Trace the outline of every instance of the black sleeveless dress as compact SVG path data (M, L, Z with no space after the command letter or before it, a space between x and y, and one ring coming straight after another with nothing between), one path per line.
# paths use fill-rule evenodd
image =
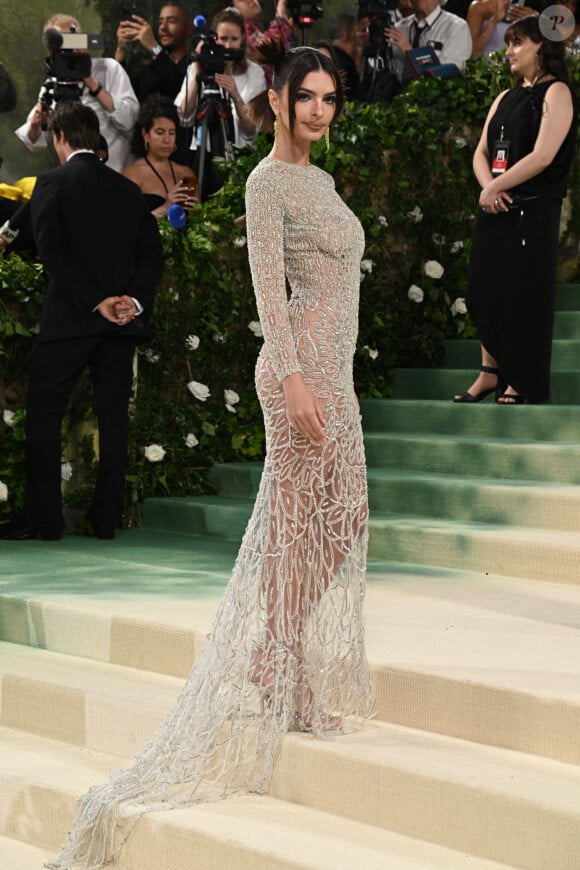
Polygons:
M560 217L562 199L566 194L567 180L576 147L576 108L574 102L574 118L567 136L551 164L543 172L510 191L519 198L518 206L498 215L486 214L480 208L476 219L468 278L467 306L483 345L498 362L503 379L530 402L547 401L550 393L550 365ZM555 79L528 87L517 87L505 94L488 126L488 152L492 156L496 140L502 138L510 141L508 169L532 151L539 131L545 94Z

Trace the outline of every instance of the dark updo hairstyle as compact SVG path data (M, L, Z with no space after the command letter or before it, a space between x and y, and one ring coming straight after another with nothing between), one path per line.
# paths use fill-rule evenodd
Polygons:
M145 145L143 137L143 132L150 132L154 124L155 119L160 118L164 118L173 122L177 130L179 125L179 121L176 107L169 98L156 94L152 94L144 100L141 106L136 126L133 131L131 146L131 152L137 157L145 157L146 153Z
M305 78L309 73L320 71L327 72L334 81L336 96L334 117L331 122L332 127L341 111L344 103L344 90L341 77L334 62L316 48L305 46L294 48L286 52L281 49L280 44L263 42L256 51L262 64L269 65L273 67L272 88L279 96L285 87L288 86L288 103L290 128L293 133L295 118L295 105L299 91ZM259 128L267 132L272 132L275 116L268 99L268 91L264 91L249 103L249 115Z
M242 39L241 48L243 49L244 55L241 61L232 63L232 70L234 74L242 74L247 71L248 63L246 53L247 46L246 39L245 21L243 16L235 7L229 6L218 12L214 17L212 23L212 29L217 33L218 26L223 23L230 23L235 25L240 28Z
M510 24L505 33L505 41L507 45L514 42L516 38L521 39L527 38L540 46L538 54L539 66L538 75L548 75L564 82L568 82L568 72L566 61L564 41L559 41L547 38L542 34L539 24L539 16L530 15L517 20ZM516 85L520 84L522 77L516 75Z

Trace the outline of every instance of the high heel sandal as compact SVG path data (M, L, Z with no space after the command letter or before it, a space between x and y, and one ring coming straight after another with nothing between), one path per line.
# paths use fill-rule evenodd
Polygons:
M293 715L293 724L296 729L303 732L311 732L316 727L324 732L329 731L338 731L342 730L343 720L339 714L323 713L315 716L314 705L314 697L311 689L307 685L306 689L302 689L302 694L307 696L303 698L303 703L299 705L300 709L296 709Z
M501 380L499 368L481 365L480 370L481 373L496 375L497 381L495 387L486 389L475 395L467 391L460 395L453 398L454 403L476 403L481 401L494 392L496 397L496 403L502 394L505 387Z

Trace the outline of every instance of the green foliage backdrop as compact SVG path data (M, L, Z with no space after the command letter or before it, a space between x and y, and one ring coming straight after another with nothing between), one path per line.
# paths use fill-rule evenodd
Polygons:
M355 382L362 396L389 396L392 371L397 366L432 366L440 363L445 338L474 335L463 305L471 235L478 195L470 160L489 104L508 79L503 61L472 62L465 77L444 81L426 78L412 85L391 104L350 105L335 129L329 152L318 142L312 158L334 175L337 188L363 223L368 242L361 270L360 336L355 361ZM247 258L244 222L244 186L248 174L272 145L263 137L226 170L227 179L222 191L190 216L187 231L182 234L161 223L166 260L165 271L156 301L154 337L139 350L132 410L126 520L128 524L138 521L141 499L151 495L185 495L208 491L207 469L214 461L256 459L263 454L262 420L253 385L253 369L261 344ZM8 520L22 506L23 402L27 365L32 343L29 331L37 323L45 277L39 267L11 255L0 262L2 294L0 301L0 409L5 407L0 464L0 480L5 484L7 500L0 502L0 522ZM65 488L69 502L83 506L93 473L94 457L88 392L82 384L73 403L64 454L73 464L73 477ZM578 230L578 169L574 168L562 245L568 279L576 275Z

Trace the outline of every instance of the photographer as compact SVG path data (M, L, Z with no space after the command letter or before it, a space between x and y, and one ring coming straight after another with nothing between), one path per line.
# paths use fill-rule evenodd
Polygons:
M93 109L99 120L100 130L107 143L109 155L108 165L120 172L128 161L130 154L130 138L138 115L139 105L126 73L116 61L110 58L93 58L91 62L91 73L73 85L67 99L76 99ZM15 131L18 138L33 152L47 147L48 139L45 132L50 108L43 96L47 89L43 88L38 102L30 112L25 123ZM49 55L51 40L56 34L81 33L80 23L71 16L59 13L49 19L43 27L43 41ZM76 50L75 54L87 54ZM52 53L59 50L53 48Z
M221 90L230 96L233 106L234 141L237 146L245 146L251 144L257 134L256 126L245 115L246 103L266 88L266 81L263 69L255 63L246 58L246 36L243 17L234 7L227 7L214 17L212 27L217 35L217 43L227 50L238 49L243 51L241 60L227 62L223 73L215 73L215 81ZM189 125L194 124L198 95L199 80L204 71L200 60L194 60L188 69L187 75L175 103L182 123ZM203 42L198 44L198 53L202 50ZM195 138L192 147L196 145Z
M345 99L360 99L360 77L357 62L359 55L360 37L359 39L357 16L352 13L342 13L333 17L329 23L328 33L335 55L337 68L340 70L343 80L345 92Z

